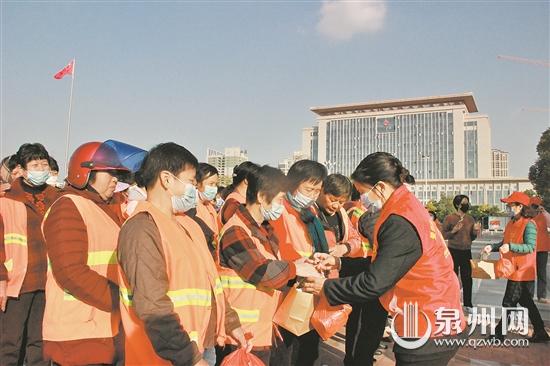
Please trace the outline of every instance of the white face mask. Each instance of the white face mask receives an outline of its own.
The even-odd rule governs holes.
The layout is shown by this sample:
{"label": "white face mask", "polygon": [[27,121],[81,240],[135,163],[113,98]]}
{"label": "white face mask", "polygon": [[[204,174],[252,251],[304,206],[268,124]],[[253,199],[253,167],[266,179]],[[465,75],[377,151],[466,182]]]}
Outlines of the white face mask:
{"label": "white face mask", "polygon": [[55,187],[57,186],[58,176],[49,175],[51,176],[46,180],[46,184],[50,185],[51,186]]}
{"label": "white face mask", "polygon": [[134,185],[135,186],[130,186],[128,189],[128,200],[131,201],[145,201],[147,198],[147,194],[146,190]]}
{"label": "white face mask", "polygon": [[39,171],[37,170],[28,170],[27,173],[27,179],[32,185],[36,186],[40,186],[46,184],[47,181],[50,176],[50,171],[48,170]]}
{"label": "white face mask", "polygon": [[312,205],[315,201],[316,200],[305,195],[299,191],[294,195],[288,193],[287,196],[291,203],[294,208],[301,209],[306,208]]}
{"label": "white face mask", "polygon": [[215,199],[218,190],[217,186],[213,186],[207,185],[206,184],[204,192],[199,192],[200,195],[202,200],[211,201]]}
{"label": "white face mask", "polygon": [[284,206],[282,204],[275,202],[273,202],[270,209],[264,209],[263,206],[260,206],[260,210],[265,220],[269,220],[273,221],[278,219],[282,214],[284,210]]}

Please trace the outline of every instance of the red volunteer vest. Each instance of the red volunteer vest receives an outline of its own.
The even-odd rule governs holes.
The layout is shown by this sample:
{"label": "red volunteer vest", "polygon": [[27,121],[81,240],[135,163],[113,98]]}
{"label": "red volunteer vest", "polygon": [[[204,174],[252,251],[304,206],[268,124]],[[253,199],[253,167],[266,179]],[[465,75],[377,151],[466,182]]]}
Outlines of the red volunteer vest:
{"label": "red volunteer vest", "polygon": [[[513,253],[510,251],[502,256],[505,258],[509,258],[514,266],[515,270],[508,278],[509,280],[516,281],[532,281],[536,280],[536,249],[533,252],[524,254]],[[511,243],[516,244],[524,244],[523,236],[526,227],[529,222],[533,222],[533,220],[522,217],[516,221],[510,220],[505,229],[503,243],[507,244]]]}
{"label": "red volunteer vest", "polygon": [[[281,291],[258,287],[243,280],[238,273],[229,268],[220,266],[218,270],[220,275],[222,285],[225,295],[233,310],[237,312],[244,332],[251,332],[254,336],[254,346],[263,347],[271,347],[272,343],[273,325],[272,320],[277,308]],[[276,254],[270,252],[257,238],[253,236],[251,231],[236,213],[225,225],[220,236],[220,244],[223,240],[223,233],[232,227],[238,227],[243,229],[251,240],[255,243],[257,248],[266,259],[277,260]],[[228,337],[225,342],[229,344],[237,345],[232,338]]]}
{"label": "red volunteer vest", "polygon": [[279,219],[271,222],[280,244],[280,252],[282,259],[292,261],[296,260],[303,257],[308,258],[313,254],[314,249],[312,240],[309,235],[307,225],[301,220],[299,212],[293,208],[286,198],[283,201],[285,209]]}
{"label": "red volunteer vest", "polygon": [[[431,325],[431,337],[437,337],[442,335],[435,332],[438,328],[436,321],[436,311],[441,308],[452,311],[459,319],[460,329],[464,330],[466,325],[460,301],[460,289],[457,277],[453,270],[453,263],[452,259],[441,234],[436,228],[427,211],[418,200],[405,186],[401,186],[392,195],[383,207],[374,229],[373,260],[375,262],[378,245],[378,231],[391,214],[403,217],[413,225],[419,235],[422,246],[422,256],[406,274],[398,281],[394,287],[380,297],[380,303],[393,315],[404,310],[406,301],[408,305],[418,303],[418,333],[420,337],[427,331],[427,324],[420,314],[425,313]],[[395,318],[395,330],[399,336],[404,336],[403,316]],[[451,334],[456,334],[456,331],[451,330]]]}
{"label": "red volunteer vest", "polygon": [[548,223],[544,213],[539,213],[534,219],[537,226],[537,239],[536,252],[546,252],[550,251],[550,234],[548,231]]}

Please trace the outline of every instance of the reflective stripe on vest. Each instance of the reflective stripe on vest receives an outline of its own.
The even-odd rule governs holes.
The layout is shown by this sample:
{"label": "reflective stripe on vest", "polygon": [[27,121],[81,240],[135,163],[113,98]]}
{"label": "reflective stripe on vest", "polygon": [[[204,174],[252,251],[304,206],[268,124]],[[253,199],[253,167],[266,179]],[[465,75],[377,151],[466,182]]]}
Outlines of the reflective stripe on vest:
{"label": "reflective stripe on vest", "polygon": [[233,307],[231,308],[238,314],[240,322],[243,323],[257,323],[260,319],[260,311],[261,310],[257,309],[250,310]]}
{"label": "reflective stripe on vest", "polygon": [[27,246],[27,236],[25,235],[14,233],[5,233],[4,236],[4,244],[7,245],[16,245]]}

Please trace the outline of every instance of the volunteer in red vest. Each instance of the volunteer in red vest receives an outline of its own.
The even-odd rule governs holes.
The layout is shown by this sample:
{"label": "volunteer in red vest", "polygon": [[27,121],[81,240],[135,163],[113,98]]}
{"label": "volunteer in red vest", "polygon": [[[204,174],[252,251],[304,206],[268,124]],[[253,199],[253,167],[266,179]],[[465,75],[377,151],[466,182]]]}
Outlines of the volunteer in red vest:
{"label": "volunteer in red vest", "polygon": [[[531,219],[536,213],[531,210],[529,206],[530,201],[529,196],[522,192],[514,192],[510,196],[500,200],[506,204],[511,219],[506,226],[502,242],[484,247],[483,252],[499,251],[503,257],[509,259],[512,263],[514,270],[508,277],[505,293],[501,305],[506,308],[515,307],[519,304],[527,309],[529,317],[534,329],[533,336],[528,340],[533,343],[546,342],[550,339],[545,329],[540,313],[533,300],[535,282],[536,278],[536,260],[537,224]],[[501,320],[496,327],[494,337],[500,340],[504,339]]]}
{"label": "volunteer in red vest", "polygon": [[99,142],[88,142],[77,148],[69,160],[67,183],[62,196],[52,205],[43,222],[43,228],[50,265],[47,272],[46,295],[46,305],[43,323],[44,355],[60,365],[113,364],[119,359],[119,326],[120,322],[116,249],[121,220],[118,214],[120,204],[112,201],[119,177],[129,173],[121,164],[116,153],[111,147]]}
{"label": "volunteer in red vest", "polygon": [[[324,180],[322,190],[316,203],[319,208],[319,216],[324,227],[330,250],[330,254],[340,257],[366,257],[370,255],[370,243],[367,238],[361,236],[358,231],[359,218],[367,211],[361,203],[359,197],[355,197],[359,202],[353,204],[350,211],[354,224],[344,209],[346,203],[350,208],[349,200],[353,185],[348,178],[340,174],[331,174]],[[368,302],[352,304],[352,310],[346,324],[346,336],[344,365],[372,365],[374,355],[377,350],[384,332],[387,314],[377,299]],[[340,277],[355,275],[362,271],[362,266],[357,269],[350,269],[340,272]]]}
{"label": "volunteer in red vest", "polygon": [[253,162],[247,161],[235,167],[233,171],[233,180],[230,186],[227,187],[228,194],[219,212],[219,218],[222,227],[230,219],[240,206],[246,204],[246,194],[248,182],[247,175],[258,170],[259,166]]}
{"label": "volunteer in red vest", "polygon": [[14,365],[18,364],[35,365],[49,365],[49,361],[44,361],[42,347],[42,322],[44,311],[47,262],[46,248],[41,229],[41,223],[46,211],[57,198],[57,191],[45,183],[50,175],[49,154],[40,143],[22,145],[15,156],[22,169],[23,176],[11,182],[11,187],[6,193],[5,197],[0,197],[0,360],[2,365]]}
{"label": "volunteer in red vest", "polygon": [[132,215],[123,226],[120,233],[118,248],[122,319],[125,332],[125,365],[214,365],[216,361],[214,346],[223,344],[226,334],[231,335],[243,347],[251,348],[250,344],[246,341],[237,316],[226,304],[216,266],[207,248],[206,241],[201,229],[191,217],[185,215],[175,216],[196,207],[197,192],[194,185],[198,162],[195,156],[183,147],[174,143],[163,143],[150,150],[136,176],[137,184],[147,189],[147,201],[139,201]]}
{"label": "volunteer in red vest", "polygon": [[[379,298],[381,303],[392,315],[396,342],[394,349],[397,365],[429,364],[446,365],[457,351],[458,346],[438,347],[433,340],[437,337],[464,335],[466,325],[460,302],[460,292],[458,280],[453,270],[453,263],[443,238],[421,203],[406,187],[404,183],[413,183],[414,179],[397,158],[388,153],[378,152],[369,155],[361,162],[352,175],[352,179],[366,206],[372,206],[380,211],[380,216],[375,224],[372,263],[363,258],[340,258],[320,253],[314,255],[320,262],[319,268],[324,270],[336,268],[343,270],[351,266],[363,263],[364,271],[355,276],[337,279],[307,279],[303,286],[304,291],[325,296],[331,305],[368,301]],[[449,321],[442,325],[437,319],[442,310]],[[411,326],[409,314],[419,314],[415,327]],[[411,335],[420,338],[421,342],[412,344],[407,339]]]}
{"label": "volunteer in red vest", "polygon": [[[295,279],[296,275],[305,276],[317,272],[311,264],[281,260],[278,241],[273,232],[270,222],[279,218],[284,210],[283,201],[286,190],[286,176],[278,169],[263,165],[258,171],[248,175],[247,200],[246,205],[241,205],[222,229],[220,240],[220,274],[225,294],[231,306],[237,313],[245,332],[251,333],[254,338],[254,347],[252,352],[262,360],[265,364],[269,366],[272,343],[273,329],[272,321],[279,301],[280,289],[284,289],[290,280]],[[227,345],[223,351],[220,358],[235,350],[236,344],[232,339],[228,339]]]}
{"label": "volunteer in red vest", "polygon": [[531,208],[537,213],[534,219],[537,226],[537,243],[536,247],[537,255],[537,298],[539,302],[548,304],[550,301],[546,296],[547,278],[547,271],[548,253],[550,250],[550,215],[544,208],[542,199],[539,197],[531,197],[530,202]]}
{"label": "volunteer in red vest", "polygon": [[[289,186],[283,202],[285,209],[280,218],[271,223],[278,239],[282,259],[292,261],[302,258],[309,258],[316,252],[328,253],[329,249],[322,223],[316,216],[313,206],[321,191],[323,181],[327,176],[327,168],[318,162],[307,160],[301,160],[292,165],[287,175]],[[277,361],[284,364],[290,362],[303,366],[313,365],[319,355],[319,335],[314,329],[299,337],[284,329],[280,329],[287,349],[283,352],[287,359]],[[283,348],[278,347],[276,353],[279,357]]]}

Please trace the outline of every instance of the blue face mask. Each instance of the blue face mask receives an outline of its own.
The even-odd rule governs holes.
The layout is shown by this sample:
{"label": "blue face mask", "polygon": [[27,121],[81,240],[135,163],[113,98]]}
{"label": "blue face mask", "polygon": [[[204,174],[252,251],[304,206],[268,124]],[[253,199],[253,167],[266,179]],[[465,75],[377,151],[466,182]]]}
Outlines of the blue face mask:
{"label": "blue face mask", "polygon": [[205,188],[204,192],[200,192],[201,198],[205,199],[203,200],[211,201],[215,199],[218,190],[217,186],[212,186],[206,185]]}
{"label": "blue face mask", "polygon": [[381,200],[373,200],[369,199],[368,194],[375,188],[376,184],[369,191],[365,193],[360,196],[361,202],[364,206],[365,208],[370,209],[372,208],[374,211],[378,211],[382,209],[382,204]]}
{"label": "blue face mask", "polygon": [[183,213],[191,209],[196,207],[197,199],[197,193],[196,189],[192,184],[183,182],[178,178],[174,176],[175,180],[176,179],[187,186],[186,187],[184,194],[180,196],[171,196],[173,210],[177,213]]}
{"label": "blue face mask", "polygon": [[284,210],[284,206],[281,204],[274,202],[273,202],[271,206],[271,209],[264,209],[263,206],[260,206],[260,210],[265,220],[269,220],[273,221],[278,219],[282,214]]}
{"label": "blue face mask", "polygon": [[287,193],[287,197],[289,200],[292,206],[298,209],[301,209],[306,208],[310,206],[314,203],[315,199],[309,197],[303,194],[299,191],[296,191],[298,192],[294,195]]}
{"label": "blue face mask", "polygon": [[42,171],[28,170],[27,173],[27,179],[32,185],[36,186],[40,186],[46,184],[47,181],[50,176],[50,171],[48,170]]}

